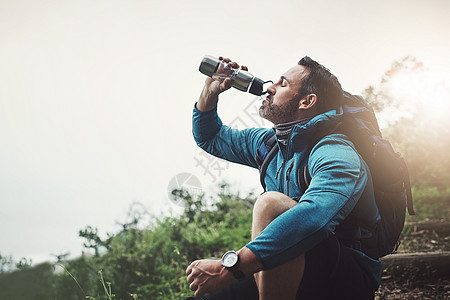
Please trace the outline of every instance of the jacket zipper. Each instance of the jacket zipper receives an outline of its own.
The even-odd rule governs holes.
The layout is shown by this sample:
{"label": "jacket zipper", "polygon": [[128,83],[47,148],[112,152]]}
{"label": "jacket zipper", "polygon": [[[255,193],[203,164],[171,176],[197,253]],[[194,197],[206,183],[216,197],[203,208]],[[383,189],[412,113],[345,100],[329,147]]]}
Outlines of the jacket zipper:
{"label": "jacket zipper", "polygon": [[278,175],[279,175],[284,166],[286,161],[284,159],[282,163],[282,164],[278,170],[275,177],[276,181],[278,179]]}
{"label": "jacket zipper", "polygon": [[[279,173],[283,170],[286,163],[290,156],[290,153],[292,145],[291,141],[292,131],[291,131],[289,135],[288,142],[286,150],[286,155],[285,159],[283,156],[283,162],[276,174],[275,178],[277,181]],[[294,160],[293,160],[286,173],[286,195],[289,196],[289,188],[290,174],[292,170],[294,162]],[[281,177],[280,180],[281,181],[279,186],[281,191],[283,184],[283,177]]]}
{"label": "jacket zipper", "polygon": [[292,160],[292,161],[286,172],[286,195],[289,196],[290,196],[290,179],[291,175],[295,160]]}

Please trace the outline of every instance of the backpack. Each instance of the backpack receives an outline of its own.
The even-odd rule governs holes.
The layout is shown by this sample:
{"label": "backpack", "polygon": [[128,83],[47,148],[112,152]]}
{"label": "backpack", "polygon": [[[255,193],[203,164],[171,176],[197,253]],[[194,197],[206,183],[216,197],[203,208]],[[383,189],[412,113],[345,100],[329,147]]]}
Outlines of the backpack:
{"label": "backpack", "polygon": [[[358,236],[358,248],[370,257],[376,259],[395,252],[399,244],[399,238],[404,226],[406,211],[407,207],[409,215],[414,215],[413,203],[408,170],[405,161],[399,154],[395,152],[390,143],[382,137],[374,112],[370,104],[361,97],[344,92],[343,112],[342,118],[336,127],[330,132],[314,139],[307,152],[307,158],[315,144],[327,135],[335,133],[345,134],[351,141],[368,166],[372,176],[376,203],[381,219],[375,227],[371,227],[360,221],[352,220],[352,213],[344,220],[353,223],[358,222],[357,226],[360,230]],[[278,151],[275,133],[266,136],[255,157],[259,166],[261,186],[266,190],[264,179],[268,165]],[[307,165],[298,173],[302,172],[304,176],[298,176],[298,184],[304,192],[309,185],[311,179]]]}

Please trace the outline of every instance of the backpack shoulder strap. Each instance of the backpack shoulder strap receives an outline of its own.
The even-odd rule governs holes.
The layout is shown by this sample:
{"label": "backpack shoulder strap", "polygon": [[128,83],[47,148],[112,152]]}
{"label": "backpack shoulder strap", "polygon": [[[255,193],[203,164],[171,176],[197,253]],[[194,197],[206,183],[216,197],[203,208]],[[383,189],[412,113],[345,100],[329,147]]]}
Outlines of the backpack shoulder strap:
{"label": "backpack shoulder strap", "polygon": [[301,189],[302,191],[306,191],[307,187],[308,188],[312,178],[309,172],[308,166],[308,162],[303,168],[299,168],[297,172],[298,172],[297,177],[298,182],[297,183]]}
{"label": "backpack shoulder strap", "polygon": [[272,132],[264,138],[263,142],[260,147],[257,151],[255,158],[257,162],[259,167],[260,179],[261,184],[266,192],[266,187],[264,179],[265,177],[267,168],[269,164],[278,151],[277,142],[275,132]]}
{"label": "backpack shoulder strap", "polygon": [[411,216],[416,214],[414,210],[413,203],[412,193],[410,179],[408,169],[405,161],[402,157],[401,159],[402,171],[403,171],[404,187],[406,191],[406,204],[409,215]]}
{"label": "backpack shoulder strap", "polygon": [[297,172],[297,183],[300,188],[304,191],[308,188],[312,179],[311,174],[310,176],[309,169],[308,160],[313,148],[324,138],[332,134],[335,134],[341,125],[342,124],[338,123],[337,124],[324,133],[320,135],[315,136],[311,141],[309,146],[306,152],[305,158],[306,162],[305,166],[303,168],[299,168]]}

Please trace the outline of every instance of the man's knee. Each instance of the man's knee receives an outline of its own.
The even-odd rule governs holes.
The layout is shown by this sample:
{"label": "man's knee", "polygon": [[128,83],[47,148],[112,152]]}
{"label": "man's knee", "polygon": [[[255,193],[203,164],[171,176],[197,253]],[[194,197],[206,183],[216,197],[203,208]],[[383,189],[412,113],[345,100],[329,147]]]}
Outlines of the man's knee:
{"label": "man's knee", "polygon": [[282,193],[273,191],[269,191],[262,194],[258,198],[254,206],[253,212],[254,216],[262,216],[275,218],[296,205],[298,203],[291,198]]}

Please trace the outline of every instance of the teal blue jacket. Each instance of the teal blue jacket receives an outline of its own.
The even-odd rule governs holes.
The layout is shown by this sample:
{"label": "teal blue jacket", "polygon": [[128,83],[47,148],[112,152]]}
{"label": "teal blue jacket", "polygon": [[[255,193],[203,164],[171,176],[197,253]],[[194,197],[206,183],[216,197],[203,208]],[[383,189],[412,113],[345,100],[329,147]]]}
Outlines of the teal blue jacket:
{"label": "teal blue jacket", "polygon": [[[279,151],[268,167],[265,178],[267,191],[277,191],[294,198],[299,198],[298,204],[278,217],[265,228],[258,237],[246,245],[261,261],[264,269],[270,269],[286,262],[311,249],[320,242],[333,234],[343,240],[352,228],[341,226],[344,219],[352,212],[352,218],[362,220],[364,224],[375,224],[380,218],[376,205],[370,171],[350,140],[344,134],[332,134],[326,136],[313,146],[309,156],[307,152],[314,137],[324,135],[338,123],[343,114],[333,110],[315,117],[304,124],[294,126],[285,151]],[[239,130],[223,125],[215,109],[207,112],[201,112],[194,108],[193,119],[193,133],[196,143],[208,153],[229,161],[257,168],[256,153],[266,136],[272,133],[274,129],[254,128]],[[361,252],[352,249],[362,266],[373,279],[374,287],[378,287],[381,277],[381,265],[379,261],[371,259]],[[311,178],[311,182],[305,191],[297,183],[298,176],[303,176],[300,171],[307,164]]]}

